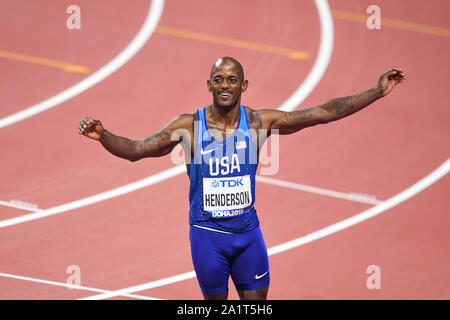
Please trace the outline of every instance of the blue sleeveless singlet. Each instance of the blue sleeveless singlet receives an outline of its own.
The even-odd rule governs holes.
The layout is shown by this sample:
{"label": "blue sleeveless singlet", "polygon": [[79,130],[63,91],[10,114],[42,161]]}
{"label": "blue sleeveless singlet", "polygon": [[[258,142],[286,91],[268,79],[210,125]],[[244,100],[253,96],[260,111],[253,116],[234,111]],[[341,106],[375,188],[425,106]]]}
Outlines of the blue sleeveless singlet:
{"label": "blue sleeveless singlet", "polygon": [[257,151],[250,133],[245,107],[241,105],[239,123],[233,134],[223,141],[217,141],[210,135],[206,121],[206,107],[198,110],[198,122],[194,124],[195,137],[194,158],[187,166],[187,173],[190,179],[189,202],[190,202],[189,221],[190,225],[199,227],[208,228],[225,232],[238,233],[243,233],[260,226],[254,206],[255,198],[255,178],[258,162]]}

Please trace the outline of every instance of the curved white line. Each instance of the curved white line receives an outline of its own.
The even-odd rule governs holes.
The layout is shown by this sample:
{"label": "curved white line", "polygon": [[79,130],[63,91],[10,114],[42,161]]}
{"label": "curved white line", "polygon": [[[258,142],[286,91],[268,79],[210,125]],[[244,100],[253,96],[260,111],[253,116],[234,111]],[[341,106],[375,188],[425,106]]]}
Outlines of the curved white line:
{"label": "curved white line", "polygon": [[72,210],[99,202],[132,192],[137,190],[157,183],[163,181],[180,174],[186,171],[185,165],[180,165],[166,170],[151,176],[126,185],[101,193],[85,198],[36,212],[0,221],[0,228],[2,228],[54,215]]}
{"label": "curved white line", "polygon": [[320,46],[316,60],[310,72],[302,84],[279,108],[279,110],[286,111],[294,110],[312,91],[321,79],[328,66],[332,54],[334,39],[334,32],[332,15],[328,4],[326,0],[315,0],[319,15],[321,30]]}
{"label": "curved white line", "polygon": [[396,206],[412,197],[431,185],[446,175],[450,170],[450,158],[447,160],[431,173],[403,191],[377,205],[349,218],[309,234],[284,243],[270,248],[268,250],[269,255],[280,253],[327,236],[350,227],[375,216]]}
{"label": "curved white line", "polygon": [[[171,168],[159,173],[129,184],[85,198],[34,213],[0,221],[0,228],[1,228],[57,214],[82,207],[102,201],[134,191],[152,185],[183,173],[186,169],[184,164]],[[315,0],[319,14],[321,29],[321,39],[319,49],[318,56],[311,70],[306,79],[293,94],[289,97],[287,101],[278,108],[287,111],[295,109],[306,97],[306,93],[310,93],[320,80],[325,71],[331,57],[333,40],[333,26],[331,14],[326,0]]]}
{"label": "curved white line", "polygon": [[[315,2],[319,15],[321,30],[321,38],[318,56],[314,64],[312,69],[306,79],[295,92],[290,96],[286,102],[281,105],[278,109],[285,111],[293,110],[300,104],[319,82],[327,67],[331,56],[333,45],[333,22],[330,9],[326,0],[315,0]],[[102,294],[86,297],[80,300],[94,300],[105,299],[119,295],[145,290],[193,278],[196,276],[194,270],[186,273],[181,274],[155,281],[115,291],[116,292]]]}
{"label": "curved white line", "polygon": [[54,96],[42,102],[14,114],[0,119],[0,128],[4,127],[25,119],[56,106],[68,100],[90,88],[109,76],[121,67],[127,62],[141,49],[151,36],[160,20],[162,13],[164,4],[164,0],[152,0],[146,19],[139,32],[126,48],[119,53],[116,57],[100,69],[88,77],[73,86]]}

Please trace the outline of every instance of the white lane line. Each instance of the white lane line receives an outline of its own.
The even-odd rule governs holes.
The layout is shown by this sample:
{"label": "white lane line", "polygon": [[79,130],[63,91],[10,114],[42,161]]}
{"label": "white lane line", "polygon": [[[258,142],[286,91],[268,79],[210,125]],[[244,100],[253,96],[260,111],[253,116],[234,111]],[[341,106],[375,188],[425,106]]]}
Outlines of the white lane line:
{"label": "white lane line", "polygon": [[159,287],[178,282],[194,278],[196,277],[195,271],[192,271],[169,277],[155,281],[150,282],[145,284],[137,285],[132,287],[126,288],[112,292],[91,296],[85,297],[77,300],[101,300],[106,299],[120,295],[129,294],[126,292],[136,292],[146,290],[153,288]]}
{"label": "white lane line", "polygon": [[163,181],[187,171],[185,165],[178,165],[154,175],[120,187],[82,199],[37,212],[13,218],[0,221],[0,228],[3,228],[21,223],[38,219],[65,212],[89,205],[113,198],[157,183]]}
{"label": "white lane line", "polygon": [[[268,254],[272,255],[286,251],[325,237],[348,228],[364,221],[390,209],[412,197],[431,185],[447,174],[450,170],[450,157],[440,166],[431,173],[413,185],[385,201],[371,208],[349,218],[319,230],[284,243],[272,247],[268,249]],[[167,285],[186,280],[196,278],[195,271],[191,271],[185,273],[138,285],[108,293],[95,295],[79,299],[82,300],[98,300],[110,298],[115,296],[133,293]]]}
{"label": "white lane line", "polygon": [[[90,287],[83,286],[79,285],[75,285],[64,283],[46,280],[10,274],[0,272],[1,277],[9,278],[26,281],[39,283],[56,286],[64,287],[74,289],[83,290],[102,293],[110,293],[111,291]],[[160,300],[159,298],[130,294],[119,295],[122,296],[139,299],[150,300]]]}
{"label": "white lane line", "polygon": [[[24,210],[33,212],[38,214],[30,214],[0,221],[0,228],[53,215],[86,206],[98,202],[122,195],[157,183],[186,172],[184,165],[179,165],[154,175],[127,185],[110,190],[99,194],[62,205],[47,209],[40,209],[36,206],[18,201],[4,201],[0,200],[0,205]],[[306,185],[257,175],[255,181],[278,186],[328,196],[353,201],[371,204],[377,204],[383,201],[376,198],[357,194],[340,192]]]}
{"label": "white lane line", "polygon": [[292,111],[308,96],[320,81],[328,66],[331,56],[333,50],[334,34],[333,20],[329,6],[326,0],[314,0],[318,11],[321,31],[320,40],[320,45],[317,58],[310,72],[302,84],[279,108],[279,110],[286,111]]}
{"label": "white lane line", "polygon": [[[303,82],[290,98],[277,109],[288,111],[295,109],[306,97],[317,84],[323,75],[330,60],[333,47],[333,36],[334,38],[333,22],[329,6],[326,0],[315,0],[315,4],[317,8],[319,16],[321,29],[321,40],[317,59],[310,73],[307,77],[308,82]],[[191,271],[183,274],[155,281],[142,285],[131,287],[133,292],[144,290],[155,287],[193,278],[195,277],[195,272]],[[85,299],[105,299],[112,296],[109,294],[98,295],[84,298]],[[126,288],[118,291],[129,291],[131,288]],[[314,73],[314,77],[310,75]]]}
{"label": "white lane line", "polygon": [[[315,0],[319,14],[321,29],[321,38],[318,56],[310,72],[307,77],[308,83],[303,82],[295,92],[288,98],[289,103],[284,103],[277,109],[289,111],[294,109],[308,96],[301,92],[310,92],[320,80],[324,73],[331,57],[333,45],[333,27],[331,14],[328,4],[326,0]],[[132,183],[123,187],[132,186],[129,191],[116,189],[104,192],[100,194],[45,210],[39,213],[27,215],[11,219],[0,221],[0,228],[45,217],[95,203],[128,193],[175,176],[185,171],[185,165],[179,165],[154,176],[151,176],[137,182]],[[171,170],[175,170],[170,174],[160,177],[158,181],[148,184],[142,181],[150,180],[159,175]],[[151,5],[155,5],[156,2]]]}
{"label": "white lane line", "polygon": [[145,22],[138,33],[125,49],[119,53],[116,57],[100,69],[75,85],[48,99],[35,105],[9,116],[0,119],[0,128],[4,127],[25,119],[56,106],[70,99],[95,85],[109,76],[121,67],[127,62],[141,49],[151,36],[160,20],[162,13],[164,4],[164,0],[152,0]]}
{"label": "white lane line", "polygon": [[450,157],[434,171],[411,186],[387,200],[356,215],[317,231],[276,246],[272,247],[268,249],[269,255],[279,253],[319,239],[335,233],[355,225],[392,208],[414,196],[446,175],[450,170]]}
{"label": "white lane line", "polygon": [[382,200],[379,200],[373,197],[365,196],[357,194],[351,193],[345,193],[322,188],[315,187],[297,183],[271,178],[263,176],[256,176],[255,178],[257,182],[259,182],[278,186],[308,192],[342,199],[359,202],[370,204],[378,204],[382,202]]}
{"label": "white lane line", "polygon": [[20,201],[10,200],[12,201],[6,201],[0,200],[0,205],[10,207],[33,212],[39,212],[43,210],[41,208],[40,210],[37,206],[37,205],[25,203]]}

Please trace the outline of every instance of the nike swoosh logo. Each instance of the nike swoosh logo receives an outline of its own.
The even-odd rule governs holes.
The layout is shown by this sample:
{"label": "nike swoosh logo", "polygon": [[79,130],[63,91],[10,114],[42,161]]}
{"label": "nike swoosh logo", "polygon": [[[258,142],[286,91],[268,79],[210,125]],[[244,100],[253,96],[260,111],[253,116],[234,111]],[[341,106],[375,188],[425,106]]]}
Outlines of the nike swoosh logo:
{"label": "nike swoosh logo", "polygon": [[255,275],[255,279],[257,280],[265,276],[269,271],[267,271],[261,275]]}
{"label": "nike swoosh logo", "polygon": [[205,151],[204,151],[202,148],[200,152],[202,155],[210,153],[216,150],[216,149],[217,148]]}

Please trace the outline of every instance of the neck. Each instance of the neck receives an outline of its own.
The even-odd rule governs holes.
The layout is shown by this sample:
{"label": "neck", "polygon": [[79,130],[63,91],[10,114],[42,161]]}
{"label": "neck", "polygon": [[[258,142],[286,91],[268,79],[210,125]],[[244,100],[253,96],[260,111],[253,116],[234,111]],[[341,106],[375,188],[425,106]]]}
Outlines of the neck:
{"label": "neck", "polygon": [[211,109],[212,109],[212,117],[215,122],[219,122],[223,123],[226,127],[233,127],[236,122],[239,121],[240,113],[240,98],[236,103],[230,106],[221,106],[213,102]]}

